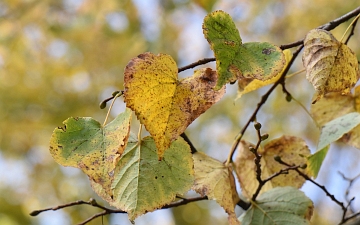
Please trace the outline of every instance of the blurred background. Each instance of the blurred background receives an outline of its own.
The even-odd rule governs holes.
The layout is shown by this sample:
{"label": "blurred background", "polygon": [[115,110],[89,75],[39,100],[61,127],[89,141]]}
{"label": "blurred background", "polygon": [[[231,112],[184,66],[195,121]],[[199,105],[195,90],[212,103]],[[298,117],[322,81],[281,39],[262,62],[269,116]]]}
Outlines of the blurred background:
{"label": "blurred background", "polygon": [[[100,211],[90,206],[76,206],[62,210],[45,212],[36,217],[30,217],[29,213],[34,210],[55,206],[76,200],[94,198],[104,204],[91,189],[87,177],[78,169],[61,167],[54,162],[48,150],[48,143],[53,130],[70,116],[89,116],[103,122],[107,110],[101,110],[98,105],[114,91],[123,89],[123,70],[130,59],[143,52],[164,53],[171,55],[177,62],[179,67],[213,55],[202,33],[202,21],[208,12],[220,9],[229,13],[233,18],[244,42],[257,41],[267,41],[279,45],[301,40],[309,30],[332,20],[359,6],[357,1],[331,0],[304,1],[294,0],[259,0],[255,1],[237,0],[104,0],[0,0],[0,225],[59,225],[76,224]],[[186,132],[198,150],[203,151],[220,160],[225,160],[235,137],[249,118],[267,87],[245,95],[235,102],[237,85],[228,85],[226,96],[191,125]],[[319,131],[304,110],[294,101],[288,103],[279,87],[272,95],[259,114],[258,121],[263,124],[263,132],[269,133],[271,140],[285,134],[298,136],[305,139],[312,151],[315,150]],[[339,172],[350,178],[360,175],[360,151],[342,144],[335,144],[331,147],[317,180],[340,200],[346,202],[345,196],[350,183],[343,179]],[[222,208],[212,201],[205,201],[176,208],[149,213],[136,220],[136,224],[227,224],[227,216]],[[340,220],[342,212],[338,206],[327,198],[321,190],[307,182],[302,189],[315,202],[314,224],[337,224]],[[314,90],[303,73],[287,80],[287,88],[295,98],[309,108]],[[130,224],[125,213],[103,217],[103,224],[126,225]],[[360,56],[360,29],[358,25],[349,46]],[[349,191],[349,197],[359,197],[360,182],[355,181]],[[124,110],[124,104],[120,98],[111,113],[113,117]],[[332,31],[339,40],[350,21]],[[244,139],[255,142],[256,137],[251,126]],[[300,57],[293,66],[292,72],[302,69]],[[353,210],[360,210],[360,200],[356,198],[353,204]],[[192,75],[193,69],[180,74],[181,78]],[[88,224],[102,224],[100,218]],[[214,68],[214,63],[205,66]]]}

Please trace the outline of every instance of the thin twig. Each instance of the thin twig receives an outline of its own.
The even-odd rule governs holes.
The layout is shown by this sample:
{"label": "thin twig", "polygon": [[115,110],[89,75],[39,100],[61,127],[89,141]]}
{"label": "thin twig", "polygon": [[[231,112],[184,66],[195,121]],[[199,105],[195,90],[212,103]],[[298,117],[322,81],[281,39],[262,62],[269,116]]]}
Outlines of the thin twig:
{"label": "thin twig", "polygon": [[349,182],[349,184],[345,192],[345,198],[350,206],[350,210],[352,214],[353,213],[355,212],[355,209],[353,209],[350,203],[351,203],[351,199],[349,199],[349,196],[350,190],[354,182],[359,178],[360,178],[360,174],[359,174],[353,178],[349,178],[345,176],[342,172],[338,171],[338,172],[342,177],[345,180]]}
{"label": "thin twig", "polygon": [[[32,216],[36,216],[43,212],[50,211],[50,210],[54,211],[65,208],[70,207],[77,205],[90,205],[94,207],[102,209],[103,211],[92,216],[79,224],[79,225],[83,225],[89,222],[98,217],[109,214],[116,213],[128,213],[124,211],[108,208],[98,204],[95,199],[90,199],[89,201],[77,200],[79,201],[72,202],[54,207],[37,210],[34,211],[29,214]],[[175,207],[188,204],[189,203],[208,199],[207,196],[202,196],[198,197],[190,198],[187,199],[185,198],[179,201],[166,205],[159,209],[166,209]]]}
{"label": "thin twig", "polygon": [[[323,29],[329,31],[334,29],[341,24],[345,22],[351,18],[357,16],[360,12],[360,7],[357,7],[357,8],[342,16],[330,22],[325,24],[318,27],[318,29]],[[280,49],[284,50],[299,46],[303,44],[304,39],[302,39],[288,44],[280,45]],[[346,41],[345,43],[347,43]]]}
{"label": "thin twig", "polygon": [[347,28],[344,33],[340,40],[340,42],[342,42],[346,34],[350,28],[351,26],[353,30],[354,29],[353,24],[357,22],[357,21],[360,16],[360,12],[355,18],[354,20],[353,18],[353,20]]}
{"label": "thin twig", "polygon": [[[343,211],[345,211],[347,210],[343,202],[341,202],[335,198],[335,196],[328,191],[325,186],[321,185],[312,179],[307,175],[301,171],[297,168],[296,167],[295,171],[306,180],[312,183],[324,191],[327,196],[331,198],[330,199],[340,206]],[[278,159],[277,162],[279,162],[279,163],[290,167],[291,165],[285,162],[280,159]]]}
{"label": "thin twig", "polygon": [[182,133],[180,136],[188,143],[191,149],[191,153],[193,154],[197,152],[197,150],[192,143],[188,137],[185,133]]}
{"label": "thin twig", "polygon": [[234,153],[244,134],[251,122],[255,120],[257,114],[263,105],[264,105],[268,98],[278,85],[284,82],[285,75],[286,75],[296,58],[304,46],[302,44],[293,54],[293,55],[289,62],[286,66],[281,76],[270,88],[262,97],[260,102],[258,103],[257,107],[253,113],[250,117],[245,125],[238,135],[236,137],[234,141],[227,159],[226,164],[227,165],[232,162],[232,158]]}
{"label": "thin twig", "polygon": [[194,68],[194,67],[205,64],[211,62],[216,61],[216,59],[214,58],[205,58],[203,59],[197,61],[197,62],[189,64],[189,65],[179,68],[178,69],[178,73],[179,73],[188,69]]}
{"label": "thin twig", "polygon": [[355,34],[354,31],[358,21],[359,17],[352,23],[352,27],[350,32],[345,42],[343,43],[347,45],[351,37]]}

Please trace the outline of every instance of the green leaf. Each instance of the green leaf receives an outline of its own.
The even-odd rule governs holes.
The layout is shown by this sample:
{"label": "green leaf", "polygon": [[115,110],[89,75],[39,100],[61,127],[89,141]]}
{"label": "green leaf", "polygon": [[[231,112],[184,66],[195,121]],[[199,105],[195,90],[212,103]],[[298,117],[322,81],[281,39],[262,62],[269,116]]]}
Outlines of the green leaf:
{"label": "green leaf", "polygon": [[239,218],[243,225],[305,225],[310,224],[310,219],[312,214],[313,208],[313,204],[311,200],[302,192],[295,188],[291,187],[277,187],[266,192],[261,195],[256,202],[252,202],[251,208],[247,211]]}
{"label": "green leaf", "polygon": [[217,84],[215,88],[217,90],[227,83],[234,82],[238,79],[243,78],[252,78],[260,80],[268,80],[275,76],[281,71],[285,64],[285,58],[280,48],[272,44],[266,42],[262,43],[255,42],[242,44],[241,38],[235,24],[229,14],[222,11],[216,11],[209,14],[204,18],[203,29],[204,35],[214,52],[216,59],[216,65],[219,76]]}
{"label": "green leaf", "polygon": [[123,155],[118,163],[114,172],[114,179],[112,186],[113,196],[107,195],[101,187],[95,183],[92,183],[93,188],[97,193],[111,204],[117,208],[127,212],[130,220],[133,220],[144,213],[153,211],[163,206],[172,202],[175,198],[177,194],[183,194],[189,190],[193,184],[194,176],[193,163],[191,151],[189,145],[181,138],[171,143],[170,148],[165,151],[163,159],[159,161],[157,155],[157,149],[154,141],[152,137],[147,137],[142,140],[140,144],[137,142],[129,141],[128,145]]}
{"label": "green leaf", "polygon": [[315,178],[316,178],[323,162],[327,154],[329,148],[329,144],[322,149],[307,157],[307,167],[306,169],[309,175]]}
{"label": "green leaf", "polygon": [[360,124],[360,113],[356,112],[353,112],[337,118],[331,121],[324,125],[321,131],[321,132],[317,149],[322,149],[326,147],[326,146],[342,137],[344,134],[350,131],[358,125]]}
{"label": "green leaf", "polygon": [[122,153],[126,146],[129,135],[129,129],[131,118],[131,110],[127,108],[124,113],[120,114],[111,122],[104,127],[97,121],[88,117],[69,118],[63,122],[64,127],[55,128],[50,140],[50,152],[56,162],[64,166],[70,166],[82,169],[82,171],[88,175],[90,179],[99,184],[108,192],[110,192],[111,181],[113,178],[113,171]]}

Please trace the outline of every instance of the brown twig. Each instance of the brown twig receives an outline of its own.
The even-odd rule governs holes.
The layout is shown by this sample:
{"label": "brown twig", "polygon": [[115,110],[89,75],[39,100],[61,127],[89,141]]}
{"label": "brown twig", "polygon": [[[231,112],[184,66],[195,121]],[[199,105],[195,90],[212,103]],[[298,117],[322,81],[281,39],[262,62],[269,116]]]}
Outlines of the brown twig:
{"label": "brown twig", "polygon": [[[95,218],[109,214],[116,213],[126,213],[125,211],[108,208],[98,204],[95,199],[91,198],[89,201],[77,200],[79,201],[72,202],[54,207],[37,210],[34,211],[29,214],[32,216],[36,216],[43,212],[48,211],[54,211],[65,208],[70,207],[77,205],[90,205],[94,207],[102,209],[103,211],[99,213],[95,214],[84,221],[78,224],[79,225],[83,225],[95,219]],[[182,200],[166,205],[159,209],[166,209],[183,205],[193,202],[204,200],[208,199],[207,196],[200,196],[202,197],[198,197],[190,198],[189,199],[183,198]]]}
{"label": "brown twig", "polygon": [[345,196],[344,196],[346,200],[348,203],[350,209],[350,213],[354,213],[355,212],[355,208],[354,210],[351,205],[352,199],[354,199],[354,197],[351,198],[351,200],[349,196],[350,190],[354,182],[359,178],[360,178],[360,174],[359,174],[353,178],[349,178],[344,175],[344,174],[339,171],[338,172],[342,177],[345,180],[349,182],[349,184],[345,192]]}
{"label": "brown twig", "polygon": [[[335,198],[335,196],[328,191],[325,186],[321,185],[312,179],[307,175],[301,171],[300,172],[299,168],[296,168],[295,171],[306,180],[312,183],[324,191],[327,196],[338,205],[340,206],[343,211],[346,211],[347,209],[344,204],[345,203],[341,202]],[[281,158],[279,158],[275,161],[279,162],[279,163],[290,167],[291,165],[281,160]]]}
{"label": "brown twig", "polygon": [[286,66],[281,76],[270,88],[262,97],[256,108],[253,113],[250,117],[245,125],[235,139],[235,140],[231,148],[229,156],[227,160],[227,164],[231,162],[232,160],[233,155],[239,144],[242,138],[251,122],[255,120],[257,114],[263,105],[264,105],[268,98],[278,85],[284,83],[286,75],[296,58],[304,46],[302,44],[293,54],[292,58]]}
{"label": "brown twig", "polygon": [[[345,22],[351,18],[357,16],[360,12],[360,7],[357,7],[357,8],[342,16],[326,24],[316,27],[319,29],[323,29],[329,31],[334,29],[341,24]],[[283,50],[299,46],[303,44],[303,39],[296,41],[288,44],[280,45],[280,48]],[[353,29],[355,29],[355,25],[353,25]],[[347,43],[346,41],[345,43]]]}
{"label": "brown twig", "polygon": [[192,143],[185,133],[182,133],[180,136],[188,143],[191,149],[191,153],[193,154],[197,152],[197,150]]}
{"label": "brown twig", "polygon": [[178,69],[178,73],[179,73],[188,69],[194,68],[194,67],[205,64],[211,62],[216,61],[216,59],[214,58],[205,58],[203,59],[197,61],[197,62],[189,64],[189,65],[179,68]]}
{"label": "brown twig", "polygon": [[357,24],[359,18],[357,18],[352,25],[351,31],[350,32],[345,42],[343,42],[347,45],[350,39],[354,34],[354,31]]}

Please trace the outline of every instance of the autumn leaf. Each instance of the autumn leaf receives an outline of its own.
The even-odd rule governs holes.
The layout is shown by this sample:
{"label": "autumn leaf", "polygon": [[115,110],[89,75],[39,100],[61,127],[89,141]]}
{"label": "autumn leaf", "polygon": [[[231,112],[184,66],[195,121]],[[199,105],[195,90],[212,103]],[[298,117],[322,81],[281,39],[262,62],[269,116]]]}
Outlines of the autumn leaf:
{"label": "autumn leaf", "polygon": [[339,139],[346,133],[347,133],[355,127],[360,124],[360,113],[356,112],[352,112],[352,113],[347,114],[337,118],[325,124],[322,128],[321,132],[317,149],[319,150],[322,149],[331,143],[334,142]]}
{"label": "autumn leaf", "polygon": [[270,79],[266,80],[261,80],[253,78],[240,78],[238,81],[238,89],[237,96],[235,100],[239,99],[242,95],[258,89],[267,85],[275,83],[281,76],[286,67],[286,66],[289,62],[291,60],[292,54],[290,50],[287,49],[283,51],[283,52],[285,56],[286,64],[280,72],[276,75]]}
{"label": "autumn leaf", "polygon": [[307,72],[306,77],[314,87],[317,93],[314,103],[323,97],[324,94],[331,92],[341,92],[342,94],[346,94],[350,93],[350,89],[354,87],[360,75],[358,65],[358,61],[356,56],[349,47],[337,40],[330,32],[320,29],[314,29],[307,34],[304,41],[304,46],[303,63]]}
{"label": "autumn leaf", "polygon": [[236,218],[234,210],[235,206],[239,200],[236,190],[235,181],[233,176],[231,167],[226,166],[221,162],[210,157],[205,154],[200,152],[196,152],[193,156],[194,161],[195,179],[192,189],[203,196],[207,196],[209,199],[216,200],[218,204],[222,206],[229,215],[229,224],[240,224]]}
{"label": "autumn leaf", "polygon": [[285,64],[285,58],[280,48],[270,43],[265,42],[261,43],[254,42],[242,44],[242,40],[238,31],[230,15],[220,10],[209,14],[204,18],[203,27],[203,32],[205,37],[209,43],[211,48],[214,52],[216,59],[216,66],[219,76],[215,89],[217,90],[223,87],[226,83],[233,82],[239,79],[250,79],[267,80],[272,78],[278,74],[283,68]]}
{"label": "autumn leaf", "polygon": [[309,175],[310,176],[316,178],[320,170],[322,164],[326,156],[329,149],[329,145],[328,145],[323,148],[317,151],[313,154],[307,157],[307,166],[306,170]]}
{"label": "autumn leaf", "polygon": [[177,79],[177,66],[173,59],[168,55],[163,54],[155,55],[151,53],[144,53],[131,60],[125,69],[125,75],[124,79],[125,91],[124,95],[125,101],[128,107],[134,110],[139,120],[146,128],[155,140],[158,151],[159,159],[163,156],[165,150],[170,146],[171,142],[177,139],[180,134],[184,132],[188,125],[220,99],[225,94],[225,87],[216,92],[213,89],[217,81],[217,73],[209,68],[197,70],[193,76],[179,81]]}
{"label": "autumn leaf", "polygon": [[92,183],[94,191],[111,205],[128,213],[128,217],[132,221],[144,213],[153,211],[175,200],[177,194],[181,195],[188,191],[193,183],[194,179],[194,175],[192,155],[189,145],[181,138],[173,142],[170,147],[165,153],[162,161],[158,161],[156,145],[152,137],[145,137],[140,143],[133,139],[129,141],[124,153],[116,166],[114,173],[114,179],[112,183],[112,196],[108,195],[98,184]]}
{"label": "autumn leaf", "polygon": [[277,187],[266,192],[259,196],[259,198],[254,202],[252,202],[252,205],[239,219],[243,225],[309,225],[310,221],[313,211],[313,204],[311,200],[301,191],[293,187]]}
{"label": "autumn leaf", "polygon": [[104,127],[97,121],[88,117],[70,118],[64,121],[64,127],[55,128],[50,140],[50,153],[56,162],[64,166],[70,166],[82,169],[82,171],[88,175],[90,179],[102,186],[107,193],[110,193],[111,183],[114,178],[113,172],[118,161],[126,146],[129,135],[129,129],[131,118],[131,110],[127,108],[124,113],[119,114],[116,118]]}
{"label": "autumn leaf", "polygon": [[[359,112],[360,102],[359,94],[360,92],[360,86],[356,86],[354,95],[349,94],[347,95],[343,95],[339,93],[331,93],[327,94],[315,104],[312,105],[310,111],[314,119],[320,127],[322,127],[329,122],[335,119],[350,113],[355,112]],[[340,140],[356,148],[360,149],[360,124],[348,132],[344,134]],[[321,147],[317,148],[320,149]]]}
{"label": "autumn leaf", "polygon": [[[260,164],[261,164],[262,173],[261,176],[263,180],[282,169],[287,167],[275,161],[274,157],[279,156],[284,162],[288,162],[297,165],[301,165],[306,163],[306,156],[310,155],[310,151],[304,141],[300,138],[292,136],[283,136],[269,142],[262,148],[258,149],[258,153],[262,156]],[[256,178],[256,167],[254,162],[255,156],[249,149],[249,147],[256,147],[252,144],[245,141],[241,141],[235,161],[235,170],[244,194],[247,198],[251,199],[258,186],[258,182]],[[300,175],[294,171],[289,171],[289,173],[280,175],[266,183],[262,189],[261,193],[279,186],[292,186],[298,188],[302,186],[305,181]]]}

